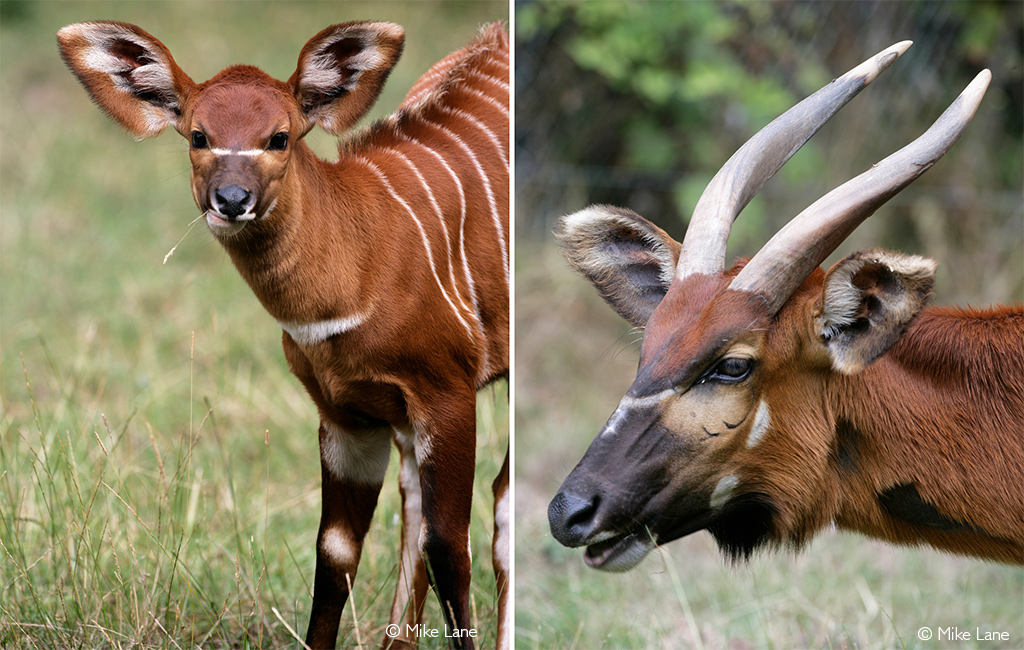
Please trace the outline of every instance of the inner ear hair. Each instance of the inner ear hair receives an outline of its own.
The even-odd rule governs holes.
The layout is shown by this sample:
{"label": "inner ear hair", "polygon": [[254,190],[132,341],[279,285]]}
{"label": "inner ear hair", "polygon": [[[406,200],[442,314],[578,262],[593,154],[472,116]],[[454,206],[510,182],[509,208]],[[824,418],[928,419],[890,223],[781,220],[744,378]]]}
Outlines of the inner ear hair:
{"label": "inner ear hair", "polygon": [[848,373],[856,372],[883,354],[898,338],[928,300],[933,289],[936,263],[926,258],[876,249],[855,252],[837,263],[826,275],[822,292],[821,310],[815,321],[819,335],[830,351],[835,369]]}

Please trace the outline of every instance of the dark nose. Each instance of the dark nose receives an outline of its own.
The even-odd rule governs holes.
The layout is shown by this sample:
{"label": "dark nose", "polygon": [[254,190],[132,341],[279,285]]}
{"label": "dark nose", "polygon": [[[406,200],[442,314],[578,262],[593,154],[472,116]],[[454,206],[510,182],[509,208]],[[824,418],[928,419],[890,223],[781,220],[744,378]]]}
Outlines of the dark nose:
{"label": "dark nose", "polygon": [[559,492],[550,503],[548,510],[549,524],[552,534],[558,542],[567,547],[577,547],[586,543],[593,533],[595,526],[595,518],[600,500],[596,495],[588,500],[565,492]]}
{"label": "dark nose", "polygon": [[215,193],[215,206],[220,213],[229,218],[235,218],[247,212],[252,208],[253,200],[252,194],[246,190],[236,185],[229,186],[217,189]]}

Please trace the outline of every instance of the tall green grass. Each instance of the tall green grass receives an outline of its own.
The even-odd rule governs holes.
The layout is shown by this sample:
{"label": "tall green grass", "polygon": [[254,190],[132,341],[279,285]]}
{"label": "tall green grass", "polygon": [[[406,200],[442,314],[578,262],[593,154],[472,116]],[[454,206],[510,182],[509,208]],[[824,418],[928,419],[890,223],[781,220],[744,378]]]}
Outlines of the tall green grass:
{"label": "tall green grass", "polygon": [[[378,115],[396,107],[415,78],[443,55],[469,41],[481,23],[507,16],[506,3],[0,3],[0,573],[0,648],[256,648],[299,647],[309,610],[319,509],[317,412],[283,362],[279,332],[204,228],[187,229],[196,212],[189,193],[187,146],[177,133],[136,144],[96,109],[58,58],[54,34],[67,23],[104,17],[138,23],[164,41],[193,78],[206,79],[228,63],[253,62],[279,78],[290,75],[303,42],[328,24],[368,17],[398,21],[408,30],[406,51],[375,111]],[[342,626],[342,646],[377,646],[383,638],[397,575],[400,524],[396,461],[391,464]],[[500,386],[481,393],[478,404],[478,469],[473,516],[473,620],[485,646],[493,644],[496,599],[490,557],[493,500],[489,491],[507,446],[507,389]],[[334,140],[318,134],[314,147],[330,157]],[[443,620],[433,599],[427,604],[427,625]]]}

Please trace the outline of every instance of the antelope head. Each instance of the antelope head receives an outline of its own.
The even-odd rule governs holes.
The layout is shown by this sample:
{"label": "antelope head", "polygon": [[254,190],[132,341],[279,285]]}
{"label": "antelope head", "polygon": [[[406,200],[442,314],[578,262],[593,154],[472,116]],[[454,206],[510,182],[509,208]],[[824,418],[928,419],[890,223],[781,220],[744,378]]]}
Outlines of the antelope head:
{"label": "antelope head", "polygon": [[[888,350],[923,306],[933,286],[935,263],[923,258],[876,250],[855,252],[824,273],[818,267],[861,222],[933,164],[955,143],[975,112],[992,75],[984,70],[922,137],[817,201],[787,224],[750,261],[725,269],[726,242],[734,219],[758,190],[823,124],[911,45],[904,41],[885,50],[790,109],[742,146],[716,175],[699,200],[681,245],[642,217],[623,209],[597,205],[564,218],[559,235],[569,261],[619,314],[644,332],[638,371],[633,384],[548,507],[550,527],[556,540],[569,547],[586,546],[585,561],[594,568],[625,572],[656,546],[706,528],[730,557],[745,557],[764,544],[800,543],[831,520],[819,491],[834,428],[824,394],[828,376],[857,374]],[[772,437],[788,439],[787,445],[764,445]]]}

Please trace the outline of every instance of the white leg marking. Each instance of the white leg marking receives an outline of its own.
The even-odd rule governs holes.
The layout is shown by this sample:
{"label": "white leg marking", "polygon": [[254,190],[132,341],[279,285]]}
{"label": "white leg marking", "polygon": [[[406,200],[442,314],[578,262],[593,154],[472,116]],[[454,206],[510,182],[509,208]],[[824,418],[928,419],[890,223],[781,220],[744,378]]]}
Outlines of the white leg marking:
{"label": "white leg marking", "polygon": [[472,329],[463,317],[444,287],[438,274],[431,246],[425,228],[409,204],[399,195],[391,184],[382,170],[366,158],[356,157],[355,159],[365,164],[378,178],[388,192],[406,211],[412,218],[421,235],[433,276],[443,296],[450,306],[456,317],[466,330],[470,339],[474,338]]}
{"label": "white leg marking", "polygon": [[710,508],[717,509],[723,506],[730,500],[739,481],[735,475],[729,475],[719,480],[710,498]]}
{"label": "white leg marking", "polygon": [[381,485],[388,465],[390,450],[390,434],[385,430],[372,429],[355,432],[347,431],[328,421],[322,419],[320,433],[321,460],[324,467],[328,469],[335,478],[362,485]]}
{"label": "white leg marking", "polygon": [[331,559],[333,564],[346,569],[354,573],[359,559],[358,547],[356,542],[349,537],[346,530],[336,527],[325,529],[320,544],[321,550]]}
{"label": "white leg marking", "polygon": [[767,432],[770,430],[771,424],[769,409],[767,403],[762,399],[759,404],[751,430],[746,444],[747,448],[752,448],[762,441]]}
{"label": "white leg marking", "polygon": [[[509,490],[505,489],[498,502],[495,511],[495,561],[502,571],[508,573],[510,566],[510,548],[509,527],[510,523]],[[505,585],[505,589],[509,589],[509,585]]]}
{"label": "white leg marking", "polygon": [[425,123],[439,130],[456,143],[470,158],[481,179],[488,200],[492,218],[496,231],[504,268],[506,285],[510,285],[509,261],[506,241],[490,180],[475,154],[457,135],[441,124],[424,119]]}
{"label": "white leg marking", "polygon": [[425,431],[418,431],[415,436],[415,454],[417,465],[422,466],[430,462],[430,456],[432,451],[430,434]]}

